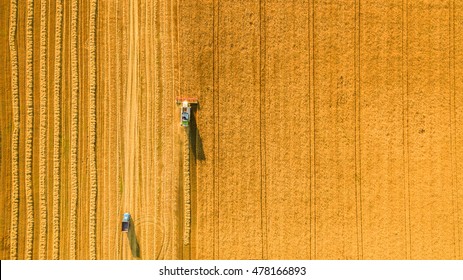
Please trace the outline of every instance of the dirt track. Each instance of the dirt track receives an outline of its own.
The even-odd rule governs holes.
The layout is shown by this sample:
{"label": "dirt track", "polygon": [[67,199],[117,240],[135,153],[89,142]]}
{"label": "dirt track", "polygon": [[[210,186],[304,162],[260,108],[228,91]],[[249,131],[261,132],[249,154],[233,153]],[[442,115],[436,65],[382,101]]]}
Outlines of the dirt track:
{"label": "dirt track", "polygon": [[[463,2],[422,0],[263,1],[201,0],[36,1],[0,0],[0,95],[0,190],[0,259],[459,259],[463,256]],[[179,126],[179,109],[173,100],[181,95],[200,99],[188,130]],[[120,233],[122,213],[132,213],[132,227],[128,234]]]}

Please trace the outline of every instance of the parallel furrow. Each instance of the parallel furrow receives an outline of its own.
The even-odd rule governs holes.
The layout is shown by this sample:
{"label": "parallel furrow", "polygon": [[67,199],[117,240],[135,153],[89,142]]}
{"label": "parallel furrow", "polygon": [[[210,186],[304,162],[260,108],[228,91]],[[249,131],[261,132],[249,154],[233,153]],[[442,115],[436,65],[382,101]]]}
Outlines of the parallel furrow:
{"label": "parallel furrow", "polygon": [[[168,133],[166,122],[167,122],[165,117],[167,109],[166,108],[165,97],[167,94],[168,84],[166,76],[166,72],[168,72],[166,59],[167,55],[167,48],[164,43],[165,21],[166,16],[165,7],[159,4],[158,20],[159,24],[158,35],[159,46],[160,71],[161,75],[160,80],[161,84],[160,89],[161,92],[160,97],[160,105],[161,103],[160,115],[162,119],[161,124],[161,129],[160,134],[162,135],[161,140],[161,161],[164,166],[168,167],[165,149],[168,145],[166,137]],[[169,208],[166,201],[168,186],[168,172],[166,167],[161,170],[161,186],[160,197],[161,205],[161,220],[163,236],[158,259],[166,259],[167,257],[170,240],[169,214]]]}
{"label": "parallel furrow", "polygon": [[76,240],[77,224],[78,176],[78,130],[79,110],[78,106],[79,98],[79,78],[78,55],[78,15],[79,11],[78,9],[79,5],[77,0],[72,0],[71,25],[71,75],[72,79],[71,104],[71,161],[70,165],[71,171],[71,194],[70,217],[70,259],[76,259]]}
{"label": "parallel furrow", "polygon": [[90,68],[89,81],[90,90],[89,97],[89,155],[88,153],[90,180],[90,199],[89,222],[90,257],[90,259],[95,260],[96,258],[96,225],[97,181],[96,150],[96,84],[97,80],[96,61],[96,39],[97,7],[97,0],[92,0],[90,4],[90,14],[89,47],[89,70]]}
{"label": "parallel furrow", "polygon": [[[120,7],[121,5],[118,0],[116,10],[116,28],[117,32],[116,43],[116,86],[117,99],[116,104],[117,109],[116,124],[117,127],[121,127],[121,115],[120,111],[121,105],[121,99],[124,98],[121,93],[122,81],[121,82],[122,73],[121,69],[122,59],[121,55],[122,51],[122,47],[120,41],[122,33],[121,25],[120,21],[123,20],[123,14],[120,14]],[[121,152],[122,151],[121,146],[122,141],[121,136],[121,130],[117,128],[116,139],[117,154],[116,169],[116,174],[117,190],[116,194],[117,212],[119,214],[121,210],[121,196],[122,188],[121,161],[122,157]],[[121,251],[121,240],[117,230],[115,240],[114,238],[116,251],[115,254],[115,258],[122,258]]]}
{"label": "parallel furrow", "polygon": [[[156,123],[155,146],[155,151],[154,153],[156,161],[156,173],[155,180],[156,184],[155,205],[156,212],[155,213],[155,217],[157,226],[157,230],[162,228],[163,222],[163,210],[162,206],[161,193],[163,182],[162,178],[163,174],[163,170],[161,167],[163,163],[162,150],[162,141],[164,133],[162,122],[162,107],[163,93],[162,86],[163,76],[161,56],[160,24],[160,8],[157,0],[154,4],[153,20],[154,22],[154,45],[155,49],[154,54],[155,65],[154,72],[155,87],[154,94],[155,113],[154,122]],[[159,234],[155,237],[155,259],[160,259],[163,252],[163,244],[166,237],[165,231],[159,230]]]}
{"label": "parallel furrow", "polygon": [[26,229],[25,259],[32,260],[34,232],[34,207],[33,194],[32,173],[33,135],[34,112],[33,89],[33,34],[34,12],[34,0],[29,0],[27,3],[26,52],[26,107],[27,111],[26,120],[26,134],[25,157],[25,181],[26,203],[26,214],[27,218]]}
{"label": "parallel furrow", "polygon": [[60,235],[60,200],[61,170],[61,160],[60,156],[61,144],[61,92],[62,64],[63,24],[63,4],[62,0],[56,2],[55,52],[54,79],[54,131],[53,140],[53,251],[52,258],[55,260],[59,259]]}
{"label": "parallel furrow", "polygon": [[[110,26],[110,3],[102,3],[105,4],[104,11],[105,16],[103,20],[100,14],[100,18],[104,23],[104,28],[106,31],[104,35],[104,39],[105,43],[101,57],[104,57],[104,64],[106,65],[105,72],[106,77],[104,79],[104,102],[103,100],[105,114],[104,115],[104,126],[107,128],[103,128],[102,138],[106,140],[102,144],[104,150],[103,155],[107,158],[111,158],[111,136],[109,136],[107,132],[112,131],[111,127],[112,113],[112,106],[110,105],[112,92],[113,91],[110,86],[112,80],[111,75],[112,66],[110,63],[110,35],[111,31]],[[100,209],[99,213],[103,213],[104,221],[106,223],[100,231],[102,232],[102,236],[108,240],[105,245],[100,246],[100,259],[108,259],[106,251],[109,251],[111,247],[110,239],[109,237],[111,232],[107,230],[111,229],[111,211],[111,192],[107,192],[105,188],[104,197],[104,202],[99,204],[104,206],[105,210]],[[111,160],[105,165],[99,165],[104,167],[104,173],[102,185],[106,186],[111,183]]]}
{"label": "parallel furrow", "polygon": [[10,241],[10,259],[17,259],[18,255],[18,235],[19,213],[19,143],[20,121],[19,98],[19,80],[18,57],[18,52],[16,44],[17,28],[18,5],[17,0],[12,0],[10,3],[10,13],[9,36],[10,59],[11,65],[11,84],[13,117],[12,140],[11,148],[12,152],[12,181],[11,204],[11,218]]}
{"label": "parallel furrow", "polygon": [[43,260],[47,258],[47,222],[48,217],[47,182],[47,162],[48,140],[47,134],[48,130],[48,69],[47,65],[48,55],[47,56],[48,48],[48,15],[47,13],[48,1],[42,0],[41,4],[40,36],[40,136],[39,145],[40,149],[39,168],[39,188],[40,210],[39,241],[39,259]]}

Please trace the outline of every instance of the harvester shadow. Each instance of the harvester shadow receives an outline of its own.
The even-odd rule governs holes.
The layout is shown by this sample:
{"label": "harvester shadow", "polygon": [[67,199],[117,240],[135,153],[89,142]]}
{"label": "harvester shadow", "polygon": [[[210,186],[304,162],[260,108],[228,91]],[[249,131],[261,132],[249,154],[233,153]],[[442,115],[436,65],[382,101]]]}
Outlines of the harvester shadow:
{"label": "harvester shadow", "polygon": [[189,129],[190,129],[189,137],[190,149],[193,153],[195,159],[202,161],[206,159],[203,146],[201,135],[198,129],[196,120],[196,116],[197,110],[195,109],[196,110],[192,110]]}
{"label": "harvester shadow", "polygon": [[127,235],[132,255],[135,258],[140,258],[140,249],[139,245],[135,232],[135,226],[134,222],[131,217],[130,222],[129,230],[127,234]]}

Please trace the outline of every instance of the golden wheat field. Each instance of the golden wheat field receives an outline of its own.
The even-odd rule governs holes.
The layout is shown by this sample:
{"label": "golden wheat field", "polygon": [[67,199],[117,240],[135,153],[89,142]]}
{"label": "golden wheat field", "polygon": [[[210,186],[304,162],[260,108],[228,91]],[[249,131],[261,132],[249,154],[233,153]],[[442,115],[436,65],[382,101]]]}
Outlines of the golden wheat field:
{"label": "golden wheat field", "polygon": [[[295,0],[81,0],[0,0],[0,207],[0,259],[463,259],[463,0]],[[178,97],[198,98],[189,128],[180,127],[180,108],[175,101]],[[132,218],[129,233],[121,232],[122,214],[129,211]]]}

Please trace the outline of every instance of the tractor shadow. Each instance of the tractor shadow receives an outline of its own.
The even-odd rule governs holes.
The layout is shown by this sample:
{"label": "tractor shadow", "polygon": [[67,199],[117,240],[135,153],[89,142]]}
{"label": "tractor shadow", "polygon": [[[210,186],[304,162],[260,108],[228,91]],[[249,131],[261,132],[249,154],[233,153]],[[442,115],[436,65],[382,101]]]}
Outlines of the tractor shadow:
{"label": "tractor shadow", "polygon": [[198,108],[192,108],[192,113],[190,118],[190,122],[189,131],[190,129],[189,137],[190,149],[192,152],[196,160],[198,160],[202,161],[206,159],[203,146],[201,135],[199,129],[198,131],[197,123],[196,118],[197,120],[197,112],[199,108],[199,105]]}
{"label": "tractor shadow", "polygon": [[129,243],[130,248],[132,256],[135,258],[140,258],[140,250],[139,243],[136,236],[135,231],[135,226],[134,222],[132,218],[130,218],[130,222],[129,231],[127,232],[127,236]]}

